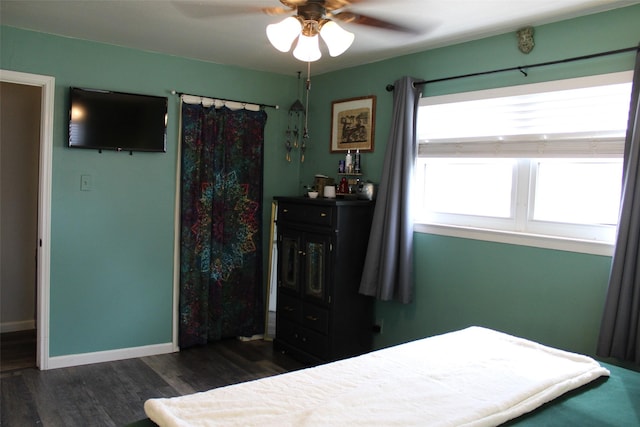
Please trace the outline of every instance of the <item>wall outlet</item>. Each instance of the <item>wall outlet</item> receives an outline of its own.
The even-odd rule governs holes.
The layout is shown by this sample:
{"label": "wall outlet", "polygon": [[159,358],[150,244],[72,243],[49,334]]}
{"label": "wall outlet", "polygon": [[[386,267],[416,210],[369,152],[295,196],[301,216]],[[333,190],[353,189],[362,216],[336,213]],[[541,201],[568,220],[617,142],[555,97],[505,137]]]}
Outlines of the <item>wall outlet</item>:
{"label": "wall outlet", "polygon": [[384,323],[383,319],[380,319],[376,321],[376,322],[373,326],[373,332],[378,334],[382,334],[383,332],[383,323]]}

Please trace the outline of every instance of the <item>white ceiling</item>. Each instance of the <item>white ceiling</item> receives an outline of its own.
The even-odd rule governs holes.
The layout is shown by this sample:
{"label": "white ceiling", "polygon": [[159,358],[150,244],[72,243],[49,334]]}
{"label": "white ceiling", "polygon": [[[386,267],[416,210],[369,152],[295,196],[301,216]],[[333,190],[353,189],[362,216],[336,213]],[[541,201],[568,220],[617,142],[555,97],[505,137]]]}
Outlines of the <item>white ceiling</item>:
{"label": "white ceiling", "polygon": [[[76,38],[85,39],[252,69],[294,75],[307,66],[292,57],[291,53],[281,53],[270,46],[265,33],[266,25],[282,20],[287,15],[269,16],[260,11],[262,7],[281,6],[278,0],[47,0],[0,0],[0,23],[6,25]],[[534,26],[639,3],[639,0],[369,0],[354,0],[349,10],[418,29],[418,34],[409,34],[351,24],[342,24],[344,28],[355,33],[356,37],[352,47],[339,57],[331,58],[322,45],[323,57],[312,65],[313,73],[318,74],[442,46],[513,31],[525,26]]]}

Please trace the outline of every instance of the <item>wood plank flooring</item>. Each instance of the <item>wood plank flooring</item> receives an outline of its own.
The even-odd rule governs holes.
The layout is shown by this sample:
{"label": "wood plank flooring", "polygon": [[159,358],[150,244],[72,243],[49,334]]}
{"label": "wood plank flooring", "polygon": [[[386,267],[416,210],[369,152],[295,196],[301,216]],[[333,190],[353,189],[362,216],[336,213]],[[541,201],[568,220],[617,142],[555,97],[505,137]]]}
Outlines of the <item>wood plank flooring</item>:
{"label": "wood plank flooring", "polygon": [[273,351],[272,342],[259,340],[245,342],[234,339],[227,339],[205,346],[187,349],[177,353],[67,368],[42,371],[33,368],[14,370],[0,374],[1,388],[1,427],[50,426],[124,426],[146,418],[143,408],[144,401],[149,398],[178,396],[303,368],[302,364],[285,355]]}
{"label": "wood plank flooring", "polygon": [[31,368],[36,367],[36,331],[35,330],[29,330],[5,333],[0,334],[0,372],[5,372],[18,369]]}

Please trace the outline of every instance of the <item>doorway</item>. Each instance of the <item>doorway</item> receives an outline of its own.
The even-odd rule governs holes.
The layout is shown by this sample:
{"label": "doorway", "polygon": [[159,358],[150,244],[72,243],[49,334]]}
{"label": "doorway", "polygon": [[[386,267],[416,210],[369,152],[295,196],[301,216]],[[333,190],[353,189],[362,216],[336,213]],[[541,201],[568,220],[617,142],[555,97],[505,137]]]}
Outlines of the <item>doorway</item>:
{"label": "doorway", "polygon": [[0,122],[2,126],[0,130],[0,232],[1,239],[0,252],[0,291],[2,295],[0,314],[0,327],[2,347],[2,360],[0,371],[36,366],[36,350],[35,346],[37,270],[37,231],[38,173],[41,91],[38,87],[0,81]]}
{"label": "doorway", "polygon": [[2,131],[0,141],[1,180],[0,195],[0,289],[2,300],[1,332],[11,334],[10,338],[20,337],[12,342],[24,343],[29,352],[27,357],[18,345],[17,351],[33,365],[43,369],[48,369],[50,232],[53,111],[55,79],[51,77],[10,71],[0,70],[0,113],[2,117]]}

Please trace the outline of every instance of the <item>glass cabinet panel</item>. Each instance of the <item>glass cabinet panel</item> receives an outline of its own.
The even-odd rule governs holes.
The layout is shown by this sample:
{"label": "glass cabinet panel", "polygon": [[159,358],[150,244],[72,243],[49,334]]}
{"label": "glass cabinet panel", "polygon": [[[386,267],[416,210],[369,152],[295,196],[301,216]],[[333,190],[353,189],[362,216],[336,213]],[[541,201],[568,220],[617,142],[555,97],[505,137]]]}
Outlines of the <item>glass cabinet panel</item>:
{"label": "glass cabinet panel", "polygon": [[318,240],[308,239],[305,245],[305,282],[304,291],[306,296],[320,299],[324,299],[325,295],[326,277],[325,278],[326,268],[327,243],[322,240]]}
{"label": "glass cabinet panel", "polygon": [[280,279],[280,286],[296,291],[298,290],[299,265],[300,253],[298,239],[291,236],[282,236],[281,247],[279,254],[281,258],[279,275]]}

